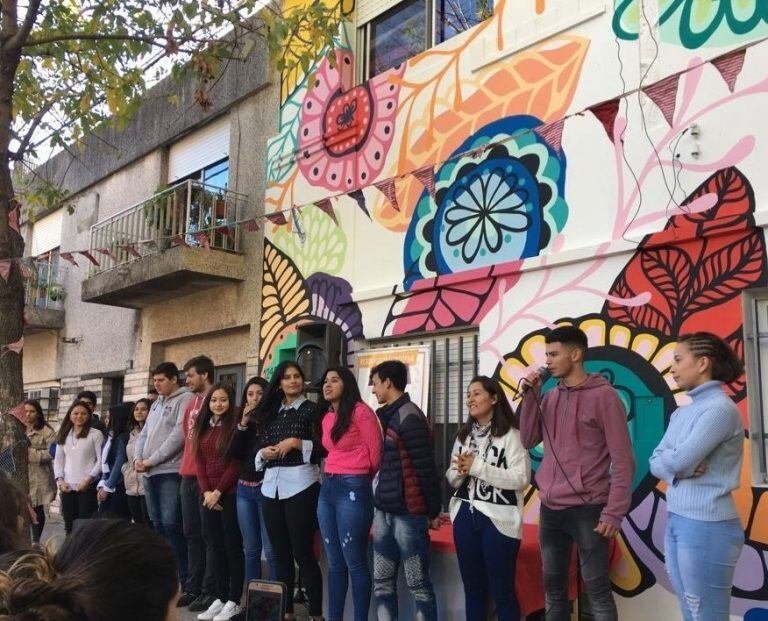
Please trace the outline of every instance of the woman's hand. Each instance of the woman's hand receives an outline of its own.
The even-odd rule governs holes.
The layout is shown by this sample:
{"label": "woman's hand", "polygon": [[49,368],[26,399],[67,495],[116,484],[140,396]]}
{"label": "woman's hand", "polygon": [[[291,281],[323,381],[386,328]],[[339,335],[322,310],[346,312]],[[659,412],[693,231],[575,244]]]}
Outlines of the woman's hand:
{"label": "woman's hand", "polygon": [[699,477],[706,473],[708,468],[708,464],[707,460],[704,460],[695,467],[692,477],[695,478]]}
{"label": "woman's hand", "polygon": [[77,489],[78,492],[83,492],[87,490],[91,485],[93,481],[93,477],[88,476],[85,478],[78,484]]}
{"label": "woman's hand", "polygon": [[109,495],[109,491],[108,493],[104,488],[98,490],[97,494],[97,498],[99,502],[104,502],[108,499]]}
{"label": "woman's hand", "polygon": [[290,451],[295,450],[302,450],[302,441],[297,438],[287,438],[279,443],[274,447],[276,450],[280,458],[284,458]]}
{"label": "woman's hand", "polygon": [[251,420],[251,416],[257,405],[251,404],[247,404],[243,409],[242,415],[240,423],[240,426],[245,427],[249,425]]}
{"label": "woman's hand", "polygon": [[469,452],[460,454],[454,458],[454,462],[456,470],[462,475],[468,475],[472,465],[474,461],[474,454]]}
{"label": "woman's hand", "polygon": [[221,497],[221,492],[218,490],[214,490],[203,493],[203,503],[204,507],[210,510],[221,510],[221,508],[215,509],[218,504]]}
{"label": "woman's hand", "polygon": [[280,456],[277,450],[277,445],[273,446],[268,446],[261,449],[261,453],[263,458],[267,461],[271,461],[279,458]]}
{"label": "woman's hand", "polygon": [[57,482],[58,490],[64,493],[68,493],[72,491],[72,490],[71,486],[62,479],[59,479]]}

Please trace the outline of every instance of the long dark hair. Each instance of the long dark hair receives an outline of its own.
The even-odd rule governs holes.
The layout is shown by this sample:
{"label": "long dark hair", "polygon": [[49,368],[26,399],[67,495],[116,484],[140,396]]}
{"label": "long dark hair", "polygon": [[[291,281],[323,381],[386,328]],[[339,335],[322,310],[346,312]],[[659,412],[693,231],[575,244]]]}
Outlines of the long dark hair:
{"label": "long dark hair", "polygon": [[[331,438],[336,444],[347,431],[350,425],[354,409],[357,403],[362,401],[361,394],[354,374],[346,367],[329,367],[323,375],[320,384],[322,387],[329,373],[334,372],[339,376],[343,384],[343,389],[336,416],[336,420],[331,431]],[[331,405],[322,395],[318,404],[321,419],[331,410]]]}
{"label": "long dark hair", "polygon": [[27,405],[32,406],[36,410],[37,416],[35,421],[32,426],[34,430],[40,430],[47,426],[47,427],[52,428],[45,419],[44,413],[41,405],[38,400],[34,399],[27,399],[23,401],[23,405]]}
{"label": "long dark hair", "polygon": [[[240,404],[241,408],[245,408],[247,404],[247,395],[249,387],[253,385],[260,385],[265,393],[268,386],[267,380],[261,377],[256,376],[249,379],[246,383],[243,390]],[[263,400],[264,395],[262,395]]]}
{"label": "long dark hair", "polygon": [[150,410],[152,406],[152,402],[147,398],[139,398],[133,405],[131,409],[131,415],[128,424],[128,432],[132,431],[135,429],[141,429],[146,422],[146,418],[143,424],[136,420],[135,415],[135,411],[136,407],[140,404],[145,404],[148,410]]}
{"label": "long dark hair", "polygon": [[283,361],[277,366],[261,400],[256,410],[256,420],[258,425],[261,426],[268,424],[277,414],[285,396],[280,384],[286,372],[289,368],[293,368],[297,369],[303,381],[306,382],[306,378],[300,366],[294,361]]}
{"label": "long dark hair", "polygon": [[[501,386],[496,380],[483,375],[473,377],[468,386],[470,386],[475,383],[480,383],[484,390],[492,396],[496,396],[497,400],[493,410],[493,415],[491,421],[491,435],[495,437],[500,437],[504,435],[512,428],[519,429],[519,422],[517,416],[513,411]],[[463,444],[471,431],[474,419],[470,416],[467,416],[467,420],[458,431],[457,438]]]}
{"label": "long dark hair", "polygon": [[695,333],[682,335],[677,339],[679,343],[685,343],[695,357],[707,357],[710,361],[712,379],[728,384],[733,382],[740,377],[744,370],[744,364],[728,343],[714,334],[707,332],[697,332]]}
{"label": "long dark hair", "polygon": [[64,419],[62,422],[57,434],[56,441],[58,445],[64,445],[68,436],[69,432],[74,428],[71,419],[71,414],[76,407],[81,407],[85,409],[88,414],[86,421],[78,438],[86,438],[90,432],[92,417],[92,410],[89,403],[84,401],[74,401],[68,409]]}
{"label": "long dark hair", "polygon": [[107,456],[107,462],[111,463],[117,450],[117,440],[122,437],[123,439],[128,433],[128,427],[130,416],[131,418],[134,404],[131,401],[119,404],[108,407],[109,417],[109,421],[107,429],[107,433],[112,436],[113,440],[111,443]]}
{"label": "long dark hair", "polygon": [[171,546],[158,535],[142,526],[124,520],[88,520],[68,536],[56,554],[47,549],[36,549],[16,559],[0,579],[0,618],[58,621],[77,621],[103,619],[114,621],[165,621],[168,607],[178,590],[177,562]]}
{"label": "long dark hair", "polygon": [[235,400],[235,391],[229,383],[219,382],[212,386],[206,397],[195,421],[192,440],[195,453],[199,450],[201,439],[210,427],[209,423],[213,416],[210,406],[212,395],[218,390],[222,390],[227,394],[229,401],[229,408],[221,418],[221,432],[217,441],[216,448],[219,456],[224,457],[227,452],[235,427],[238,421],[238,410]]}

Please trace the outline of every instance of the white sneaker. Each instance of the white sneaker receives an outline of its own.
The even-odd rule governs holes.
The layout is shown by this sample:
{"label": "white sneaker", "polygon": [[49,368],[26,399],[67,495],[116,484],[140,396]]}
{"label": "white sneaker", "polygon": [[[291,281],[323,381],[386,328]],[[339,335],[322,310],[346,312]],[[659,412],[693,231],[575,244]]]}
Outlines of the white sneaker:
{"label": "white sneaker", "polygon": [[223,609],[225,605],[220,599],[216,599],[210,606],[207,610],[199,614],[196,618],[200,621],[212,621]]}
{"label": "white sneaker", "polygon": [[228,601],[223,607],[219,613],[214,617],[212,621],[228,621],[237,615],[243,612],[243,608],[238,604],[232,601]]}

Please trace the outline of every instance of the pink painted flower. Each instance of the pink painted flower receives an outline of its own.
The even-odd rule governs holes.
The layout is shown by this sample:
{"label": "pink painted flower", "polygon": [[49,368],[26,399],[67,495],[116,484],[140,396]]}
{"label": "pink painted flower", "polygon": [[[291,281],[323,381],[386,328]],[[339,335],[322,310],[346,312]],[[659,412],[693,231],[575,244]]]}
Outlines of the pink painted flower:
{"label": "pink painted flower", "polygon": [[393,77],[402,77],[406,66],[400,65],[371,79],[367,83],[351,88],[354,67],[352,53],[340,51],[337,55],[337,68],[331,68],[328,61],[324,60],[317,71],[313,88],[306,94],[302,107],[301,126],[299,130],[299,166],[304,176],[312,185],[324,187],[332,191],[348,191],[370,184],[381,171],[394,138],[398,99],[400,87]]}

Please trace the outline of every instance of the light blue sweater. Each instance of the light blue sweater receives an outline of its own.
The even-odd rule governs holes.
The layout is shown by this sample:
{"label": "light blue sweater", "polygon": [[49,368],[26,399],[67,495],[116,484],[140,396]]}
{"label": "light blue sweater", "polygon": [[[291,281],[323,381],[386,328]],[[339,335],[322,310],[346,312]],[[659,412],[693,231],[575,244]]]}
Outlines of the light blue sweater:
{"label": "light blue sweater", "polygon": [[[650,459],[650,468],[652,473],[669,484],[666,497],[669,512],[685,517],[705,521],[722,521],[739,517],[731,493],[738,487],[743,455],[744,430],[738,408],[724,391],[722,383],[717,381],[709,381],[689,391],[693,403],[679,408],[673,413],[665,434]],[[691,478],[694,468],[705,459],[707,463],[706,471],[701,477]]]}

